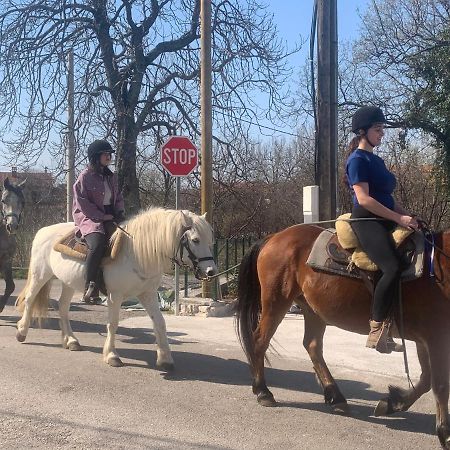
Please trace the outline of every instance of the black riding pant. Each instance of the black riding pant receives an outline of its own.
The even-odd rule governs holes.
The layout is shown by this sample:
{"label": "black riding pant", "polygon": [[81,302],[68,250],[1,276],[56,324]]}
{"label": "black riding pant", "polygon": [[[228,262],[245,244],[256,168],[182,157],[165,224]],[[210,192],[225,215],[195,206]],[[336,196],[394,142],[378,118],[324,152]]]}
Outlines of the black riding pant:
{"label": "black riding pant", "polygon": [[[380,268],[381,275],[375,287],[372,308],[372,320],[380,322],[384,320],[389,316],[394,305],[398,300],[401,269],[400,259],[397,253],[391,233],[396,224],[390,221],[382,220],[380,221],[360,221],[351,222],[351,226],[357,237],[362,248],[373,262]],[[360,206],[354,206],[352,213],[351,218],[370,218],[379,217]]]}
{"label": "black riding pant", "polygon": [[[98,232],[90,233],[84,236],[88,246],[88,250],[86,260],[86,286],[92,281],[96,282],[98,280],[99,270],[102,258],[105,252],[106,246],[109,239],[115,230],[116,227],[113,221],[107,221],[103,223],[105,234]],[[111,214],[112,209],[109,205],[105,205],[105,213]]]}
{"label": "black riding pant", "polygon": [[98,278],[98,274],[101,261],[104,254],[107,240],[105,234],[97,232],[86,234],[85,239],[88,246],[88,251],[86,259],[86,285],[92,281],[96,282]]}

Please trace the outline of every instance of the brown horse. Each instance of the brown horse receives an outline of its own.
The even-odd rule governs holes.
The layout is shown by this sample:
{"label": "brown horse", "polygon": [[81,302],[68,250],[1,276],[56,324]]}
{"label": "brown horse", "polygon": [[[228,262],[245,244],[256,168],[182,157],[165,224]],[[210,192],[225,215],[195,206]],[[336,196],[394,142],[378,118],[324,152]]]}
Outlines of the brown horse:
{"label": "brown horse", "polygon": [[[318,272],[305,264],[315,240],[323,229],[313,225],[297,225],[272,235],[252,247],[242,261],[239,274],[237,316],[238,333],[249,362],[252,375],[252,387],[259,403],[265,406],[274,406],[276,402],[265,381],[264,360],[270,341],[278,326],[293,303],[297,303],[303,308],[305,329],[303,343],[312,361],[315,371],[324,391],[325,402],[336,412],[347,412],[347,403],[331,374],[323,358],[323,337],[327,325],[333,325],[343,329],[361,334],[368,334],[371,304],[371,295],[361,280]],[[444,251],[435,253],[435,278],[425,274],[420,278],[403,284],[402,293],[404,316],[404,338],[415,341],[422,373],[415,387],[408,390],[390,386],[388,397],[380,401],[374,415],[386,415],[399,411],[406,411],[421,396],[432,388],[437,402],[436,429],[442,447],[450,450],[450,432],[448,420],[450,336],[450,261],[446,255],[450,255],[450,230],[436,235],[436,245]]]}

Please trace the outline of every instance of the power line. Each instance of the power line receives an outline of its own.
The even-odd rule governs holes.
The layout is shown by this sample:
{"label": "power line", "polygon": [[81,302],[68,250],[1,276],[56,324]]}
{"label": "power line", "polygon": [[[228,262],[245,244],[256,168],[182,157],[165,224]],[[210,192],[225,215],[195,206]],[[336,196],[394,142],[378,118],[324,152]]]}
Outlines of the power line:
{"label": "power line", "polygon": [[[300,135],[278,129],[268,126],[253,122],[250,120],[242,118],[237,119],[229,115],[222,111],[215,109],[213,104],[213,116],[216,114],[220,114],[228,119],[233,118],[242,122],[244,122],[257,127],[265,129],[282,134],[288,135],[294,137],[299,137],[303,139],[314,140],[315,139],[308,136],[300,136]],[[178,97],[177,95],[171,94],[172,97],[180,101],[185,100],[181,97]]]}
{"label": "power line", "polygon": [[[250,120],[242,118],[240,118],[237,120],[250,124],[259,128],[267,129],[278,133],[288,135],[294,137],[299,137],[303,139],[306,139],[313,140],[313,138],[306,136],[301,136],[298,134],[296,134],[278,129],[257,123],[255,123]],[[232,117],[228,115],[221,111],[214,111],[214,114],[220,114],[224,116],[228,118]]]}

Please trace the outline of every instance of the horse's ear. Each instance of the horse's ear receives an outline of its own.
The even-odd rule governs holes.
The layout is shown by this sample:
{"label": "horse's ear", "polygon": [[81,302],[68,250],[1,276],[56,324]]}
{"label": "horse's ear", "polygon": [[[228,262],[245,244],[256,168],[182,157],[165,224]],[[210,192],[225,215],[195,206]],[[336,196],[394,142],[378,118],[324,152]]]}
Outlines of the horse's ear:
{"label": "horse's ear", "polygon": [[22,182],[17,185],[18,188],[23,189],[24,185],[25,186],[27,179],[24,179]]}
{"label": "horse's ear", "polygon": [[183,211],[181,209],[180,214],[181,212],[182,223],[183,227],[190,228],[193,226],[193,221],[191,217]]}
{"label": "horse's ear", "polygon": [[4,188],[7,189],[11,186],[9,179],[9,177],[6,177],[3,183]]}

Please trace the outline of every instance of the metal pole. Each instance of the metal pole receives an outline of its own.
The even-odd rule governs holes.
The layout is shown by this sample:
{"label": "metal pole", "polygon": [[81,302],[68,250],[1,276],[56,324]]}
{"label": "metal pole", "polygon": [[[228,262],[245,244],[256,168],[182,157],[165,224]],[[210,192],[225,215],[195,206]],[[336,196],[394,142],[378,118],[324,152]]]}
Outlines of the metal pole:
{"label": "metal pole", "polygon": [[72,221],[73,186],[75,179],[75,142],[74,119],[74,61],[73,50],[69,50],[68,55],[68,73],[67,77],[68,83],[68,125],[67,148],[67,174],[66,178],[67,188],[67,203],[66,216],[67,222]]}
{"label": "metal pole", "polygon": [[318,71],[317,82],[318,116],[318,157],[319,191],[319,220],[329,220],[336,217],[336,181],[337,163],[336,159],[337,149],[337,123],[336,119],[337,109],[337,12],[336,0],[319,0],[317,12]]}
{"label": "metal pole", "polygon": [[[179,297],[179,288],[180,280],[179,267],[176,263],[175,266],[175,299],[174,297],[175,305],[175,315],[179,315],[179,308],[180,304]],[[176,177],[176,190],[175,205],[175,209],[178,210],[179,208],[180,182],[180,177]]]}
{"label": "metal pole", "polygon": [[[212,104],[211,91],[212,77],[211,54],[211,0],[201,0],[200,20],[201,22],[200,39],[201,43],[201,76],[200,80],[201,84],[201,210],[202,214],[206,213],[208,222],[213,225],[213,191],[212,168]],[[211,283],[202,282],[203,297],[211,297],[212,289]]]}

